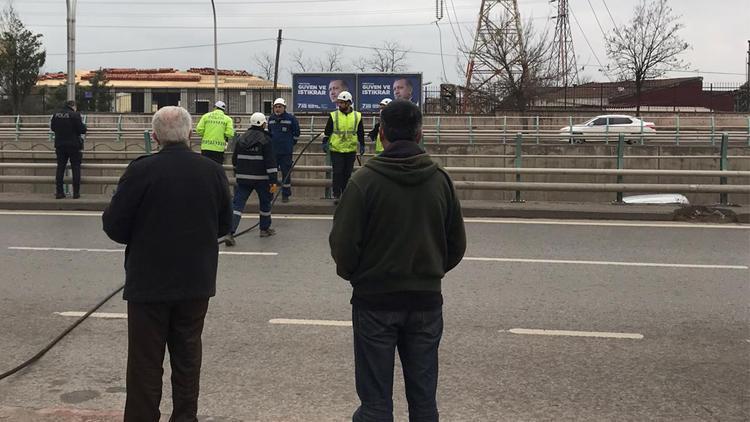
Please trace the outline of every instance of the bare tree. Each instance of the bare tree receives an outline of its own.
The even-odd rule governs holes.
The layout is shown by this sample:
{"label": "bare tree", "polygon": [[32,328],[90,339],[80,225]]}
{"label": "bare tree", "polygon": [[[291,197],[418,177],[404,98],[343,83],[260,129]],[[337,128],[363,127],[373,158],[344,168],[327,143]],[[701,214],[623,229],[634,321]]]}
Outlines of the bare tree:
{"label": "bare tree", "polygon": [[365,60],[366,66],[372,70],[378,72],[393,73],[402,72],[407,70],[407,56],[410,50],[396,41],[384,41],[381,47],[373,48],[373,55]]}
{"label": "bare tree", "polygon": [[616,27],[613,34],[606,37],[607,56],[617,64],[617,71],[623,80],[634,80],[636,93],[636,114],[640,115],[641,95],[644,82],[649,79],[654,79],[664,75],[667,70],[685,68],[686,64],[678,56],[690,46],[677,33],[685,26],[679,22],[679,16],[674,15],[666,0],[643,0],[635,7],[634,14],[629,24],[620,27]]}
{"label": "bare tree", "polygon": [[370,67],[368,63],[368,58],[361,56],[351,61],[351,63],[350,67],[351,67],[357,71],[363,73],[371,71]]}
{"label": "bare tree", "polygon": [[251,58],[255,66],[256,73],[268,80],[273,80],[275,64],[275,56],[268,52],[264,52],[256,54]]}
{"label": "bare tree", "polygon": [[301,49],[296,49],[291,54],[291,61],[293,65],[293,71],[298,72],[307,72],[312,70],[313,66],[309,59],[304,58],[304,51]]}
{"label": "bare tree", "polygon": [[[538,34],[529,19],[516,36],[510,37],[503,31],[497,31],[482,33],[478,42],[483,46],[471,56],[468,51],[463,51],[477,62],[481,62],[488,70],[480,74],[474,73],[467,94],[470,102],[469,106],[479,111],[487,112],[499,107],[525,112],[533,100],[540,94],[543,89],[552,85],[558,79],[553,69],[552,53],[554,46],[549,40],[549,33],[545,30]],[[515,21],[510,14],[503,14],[495,24],[500,28],[515,27]]]}
{"label": "bare tree", "polygon": [[321,57],[318,61],[318,67],[321,72],[340,72],[344,70],[343,61],[343,48],[336,46],[332,46],[325,54],[325,56]]}

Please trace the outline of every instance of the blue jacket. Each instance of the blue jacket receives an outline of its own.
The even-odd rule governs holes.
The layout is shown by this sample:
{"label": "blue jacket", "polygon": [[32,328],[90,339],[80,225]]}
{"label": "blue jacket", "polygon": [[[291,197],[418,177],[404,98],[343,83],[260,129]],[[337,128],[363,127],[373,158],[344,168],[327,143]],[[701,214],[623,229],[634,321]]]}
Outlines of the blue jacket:
{"label": "blue jacket", "polygon": [[268,130],[271,135],[273,148],[276,155],[291,155],[293,152],[293,148],[297,141],[300,135],[300,129],[298,121],[292,114],[285,112],[280,115],[272,114],[268,119]]}

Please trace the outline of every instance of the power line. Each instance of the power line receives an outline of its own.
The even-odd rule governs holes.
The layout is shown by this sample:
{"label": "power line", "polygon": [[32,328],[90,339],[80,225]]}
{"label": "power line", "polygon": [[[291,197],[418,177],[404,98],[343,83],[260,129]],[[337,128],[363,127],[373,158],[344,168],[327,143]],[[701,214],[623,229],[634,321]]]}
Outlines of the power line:
{"label": "power line", "polygon": [[617,29],[617,25],[610,11],[606,2],[606,0],[602,0],[602,1],[609,16],[614,26],[615,30]]}
{"label": "power line", "polygon": [[[78,4],[95,4],[102,7],[119,6],[128,7],[132,5],[147,5],[151,6],[155,5],[180,6],[188,4],[206,6],[205,0],[182,0],[174,2],[156,1],[129,1],[125,2],[117,1],[79,0]],[[348,2],[350,0],[284,0],[286,1],[275,0],[274,3],[278,5],[280,2],[282,5],[291,4],[308,4],[325,3]],[[221,5],[232,5],[269,4],[268,0],[239,0],[235,1],[229,0],[222,0]],[[48,0],[35,0],[33,5],[42,4],[62,4],[58,1]],[[31,4],[24,4],[27,6]]]}
{"label": "power line", "polygon": [[600,68],[610,82],[612,82],[612,79],[606,69],[602,64],[598,57],[598,56],[592,47],[576,16],[573,12],[572,8],[569,8],[570,13],[573,17],[576,24],[584,38],[585,41],[600,67]]}
{"label": "power line", "polygon": [[602,34],[606,40],[607,35],[601,24],[601,23],[598,18],[597,14],[593,7],[590,0],[587,0],[588,3],[591,9],[597,24],[602,33]]}
{"label": "power line", "polygon": [[[383,47],[371,46],[366,46],[350,44],[327,42],[308,40],[299,39],[291,38],[284,38],[284,41],[288,41],[311,44],[334,46],[354,48],[359,49],[374,50],[383,50]],[[419,51],[403,49],[395,49],[392,51],[398,52],[414,54],[418,54],[435,56],[439,56],[442,54],[438,52],[433,52]],[[448,56],[458,57],[458,55],[452,54],[444,54]]]}
{"label": "power line", "polygon": [[[287,29],[332,29],[330,28],[343,29],[372,28],[383,27],[399,27],[404,28],[422,26],[431,26],[432,22],[428,23],[407,23],[385,24],[344,25],[308,26],[309,25],[269,26],[262,27],[258,26],[249,27],[245,26],[219,26],[218,29],[229,30],[243,30],[247,31],[252,30]],[[77,28],[110,29],[167,29],[184,30],[207,29],[213,29],[213,26],[175,26],[153,25],[77,25]],[[27,24],[31,27],[64,27],[67,25],[51,24]],[[464,24],[469,22],[460,22]]]}
{"label": "power line", "polygon": [[[77,55],[111,54],[143,52],[157,51],[174,50],[208,47],[213,47],[213,43],[209,44],[200,44],[180,46],[149,48],[140,49],[118,50],[84,52],[76,52]],[[216,44],[220,46],[229,45],[236,45],[267,41],[275,41],[275,38],[264,38],[262,39],[247,40],[228,42],[221,42]],[[47,56],[62,56],[67,55],[67,53],[48,53]]]}

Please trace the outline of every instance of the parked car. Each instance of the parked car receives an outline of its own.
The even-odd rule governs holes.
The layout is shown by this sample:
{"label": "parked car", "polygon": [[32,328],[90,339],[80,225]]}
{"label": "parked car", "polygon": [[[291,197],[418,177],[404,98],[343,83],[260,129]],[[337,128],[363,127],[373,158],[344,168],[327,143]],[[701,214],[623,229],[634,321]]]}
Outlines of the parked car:
{"label": "parked car", "polygon": [[[650,135],[656,132],[654,122],[647,122],[632,116],[626,115],[600,115],[589,120],[584,123],[571,126],[567,126],[560,129],[560,134],[565,136],[564,141],[572,143],[582,143],[588,141],[603,141],[607,135],[611,135],[610,140],[616,139],[620,133],[626,134],[626,139],[629,143],[639,139],[641,134]],[[628,135],[638,135],[638,138]]]}

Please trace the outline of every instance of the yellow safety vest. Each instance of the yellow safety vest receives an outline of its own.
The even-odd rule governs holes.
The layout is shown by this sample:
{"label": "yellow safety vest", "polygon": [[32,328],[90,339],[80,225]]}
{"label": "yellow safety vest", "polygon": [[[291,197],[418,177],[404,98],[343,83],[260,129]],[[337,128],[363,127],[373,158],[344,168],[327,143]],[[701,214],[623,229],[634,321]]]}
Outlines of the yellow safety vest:
{"label": "yellow safety vest", "polygon": [[378,135],[376,136],[375,145],[375,153],[378,154],[384,151],[384,148],[381,142],[380,136],[378,132]]}
{"label": "yellow safety vest", "polygon": [[214,111],[204,114],[201,118],[196,126],[196,132],[202,137],[201,146],[201,150],[206,150],[220,152],[224,152],[226,147],[226,139],[232,138],[235,133],[233,126],[233,121],[231,117],[225,115],[223,111],[219,109],[215,109]]}
{"label": "yellow safety vest", "polygon": [[361,120],[361,112],[353,111],[347,114],[342,113],[338,110],[330,113],[333,123],[333,131],[329,139],[330,150],[334,152],[344,153],[355,152],[358,150],[358,144],[357,129]]}

